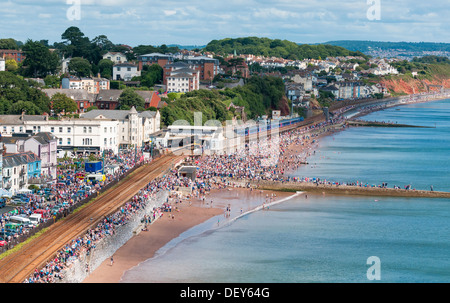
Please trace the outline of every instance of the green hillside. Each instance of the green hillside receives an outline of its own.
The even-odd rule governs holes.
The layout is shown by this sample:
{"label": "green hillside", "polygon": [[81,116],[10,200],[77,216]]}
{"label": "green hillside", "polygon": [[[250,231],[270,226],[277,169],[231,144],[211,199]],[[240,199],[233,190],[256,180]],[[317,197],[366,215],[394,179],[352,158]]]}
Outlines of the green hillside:
{"label": "green hillside", "polygon": [[293,60],[312,59],[324,59],[329,56],[343,56],[356,55],[365,56],[360,52],[356,52],[350,51],[342,47],[330,45],[316,45],[300,44],[286,40],[252,37],[245,37],[243,38],[228,38],[220,40],[214,40],[208,43],[203,50],[223,55],[227,54],[231,54],[235,52],[238,54],[247,54],[260,55],[270,57],[270,56]]}

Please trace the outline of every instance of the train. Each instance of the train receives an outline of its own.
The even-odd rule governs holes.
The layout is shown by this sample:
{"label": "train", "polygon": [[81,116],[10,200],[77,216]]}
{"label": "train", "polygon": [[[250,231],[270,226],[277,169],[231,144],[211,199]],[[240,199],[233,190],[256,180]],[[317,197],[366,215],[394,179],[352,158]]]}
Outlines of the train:
{"label": "train", "polygon": [[287,119],[279,120],[261,120],[254,124],[250,125],[246,125],[236,128],[235,131],[238,135],[243,135],[247,136],[255,134],[261,131],[271,131],[272,129],[281,128],[288,126],[294,125],[304,121],[304,117],[298,117],[296,118]]}

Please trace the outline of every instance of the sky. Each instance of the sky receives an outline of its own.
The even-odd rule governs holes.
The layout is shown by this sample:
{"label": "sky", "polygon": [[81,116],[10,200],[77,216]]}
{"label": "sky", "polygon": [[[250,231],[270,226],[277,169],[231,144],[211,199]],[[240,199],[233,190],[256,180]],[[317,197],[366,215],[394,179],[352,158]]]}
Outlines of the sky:
{"label": "sky", "polygon": [[212,40],[217,39],[253,36],[275,39],[284,39],[299,43],[320,43],[337,40],[353,40],[425,42],[443,42],[450,43],[450,6],[446,0],[311,0],[307,1],[301,0],[188,0],[62,0],[0,0],[0,38],[12,38],[24,42],[28,39],[37,40],[49,40],[50,44],[62,41],[61,35],[69,26],[77,26],[90,40],[100,35],[106,35],[113,43],[133,46],[144,45],[178,44],[183,45],[205,45]]}

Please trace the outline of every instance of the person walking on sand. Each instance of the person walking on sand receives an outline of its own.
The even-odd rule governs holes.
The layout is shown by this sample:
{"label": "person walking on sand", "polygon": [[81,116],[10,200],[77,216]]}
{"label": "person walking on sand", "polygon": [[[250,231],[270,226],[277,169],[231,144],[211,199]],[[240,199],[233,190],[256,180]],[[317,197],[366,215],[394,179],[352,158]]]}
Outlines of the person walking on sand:
{"label": "person walking on sand", "polygon": [[111,256],[110,261],[110,265],[113,266],[114,261],[113,256]]}

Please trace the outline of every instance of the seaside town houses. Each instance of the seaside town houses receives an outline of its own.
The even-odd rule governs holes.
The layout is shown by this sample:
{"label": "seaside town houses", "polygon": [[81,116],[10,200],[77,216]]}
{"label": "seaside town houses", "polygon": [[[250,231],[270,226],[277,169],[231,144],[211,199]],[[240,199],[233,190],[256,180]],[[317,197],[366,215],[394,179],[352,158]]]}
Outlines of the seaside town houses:
{"label": "seaside town houses", "polygon": [[127,56],[119,52],[107,52],[107,53],[103,55],[103,59],[108,59],[112,61],[112,62],[116,64],[125,63],[127,62]]}
{"label": "seaside town houses", "polygon": [[[56,139],[57,151],[61,154],[67,151],[74,153],[78,152],[83,153],[96,153],[110,150],[117,154],[120,148],[142,147],[151,140],[151,134],[160,130],[160,112],[144,111],[139,114],[133,106],[130,111],[106,110],[94,110],[78,118],[60,117],[58,120],[50,119],[48,115],[39,116],[25,115],[4,115],[0,116],[0,122],[1,126],[0,130],[4,140],[7,136],[12,137],[19,134],[28,134],[51,133]],[[52,148],[49,152],[56,155],[56,150]]]}
{"label": "seaside town houses", "polygon": [[131,81],[133,77],[137,77],[141,75],[141,71],[138,70],[138,66],[134,64],[130,63],[118,63],[113,66],[113,79],[119,81]]}
{"label": "seaside town houses", "polygon": [[22,152],[21,153],[11,154],[5,154],[2,159],[2,177],[3,189],[7,190],[10,193],[14,194],[23,190],[27,190],[29,185],[32,184],[41,177],[41,160],[34,152]]}
{"label": "seaside town houses", "polygon": [[[26,152],[30,152],[36,155],[40,160],[40,176],[52,180],[56,179],[57,155],[57,137],[50,133],[41,132],[33,135],[30,131],[27,133],[15,133],[8,137],[4,136],[3,138],[5,150],[7,154],[14,154]],[[35,175],[34,177],[39,177]]]}
{"label": "seaside town houses", "polygon": [[168,92],[188,92],[199,89],[200,81],[200,72],[194,69],[193,66],[186,63],[182,61],[171,63],[164,66],[163,74],[164,72],[163,81],[164,85],[166,85]]}

